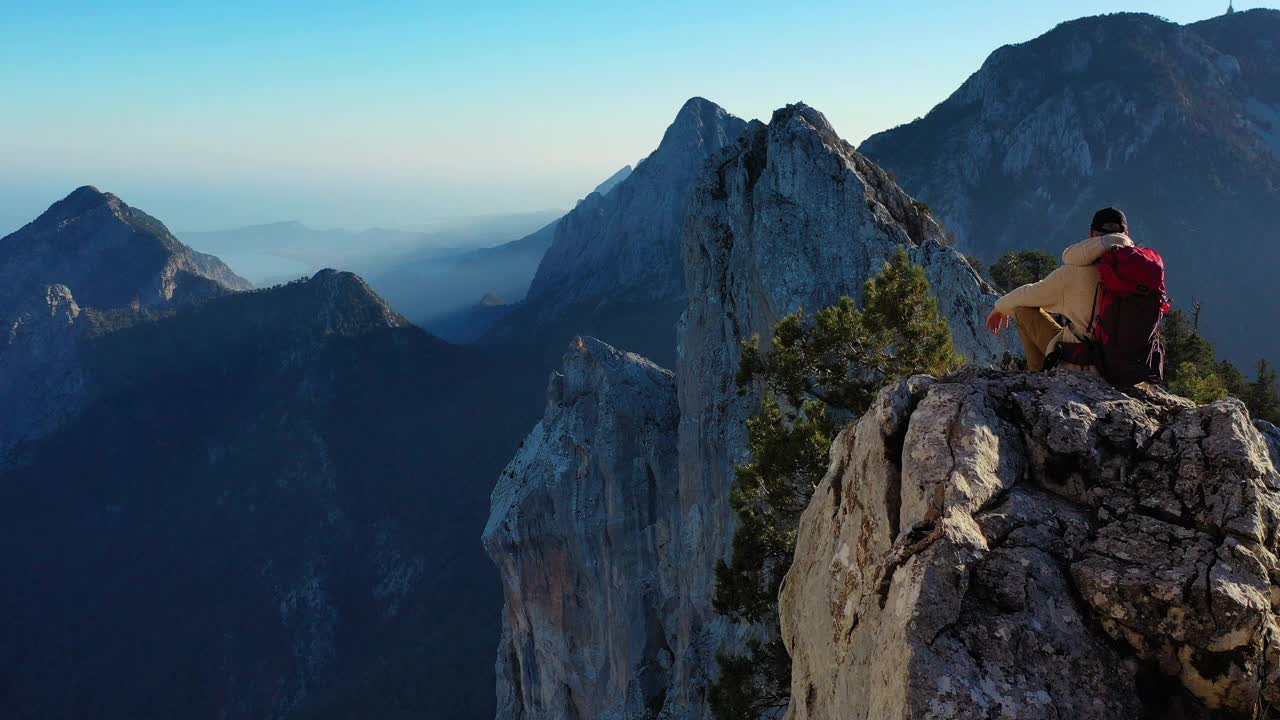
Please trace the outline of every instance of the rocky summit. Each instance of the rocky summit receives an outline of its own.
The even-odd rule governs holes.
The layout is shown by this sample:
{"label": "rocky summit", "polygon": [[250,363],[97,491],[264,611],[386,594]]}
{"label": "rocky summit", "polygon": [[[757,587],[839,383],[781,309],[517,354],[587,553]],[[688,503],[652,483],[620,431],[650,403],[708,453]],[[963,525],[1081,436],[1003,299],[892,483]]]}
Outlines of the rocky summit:
{"label": "rocky summit", "polygon": [[58,284],[66,286],[82,306],[102,308],[163,305],[192,301],[251,286],[215,257],[195,252],[177,240],[161,222],[112,195],[87,185],[77,189],[26,226],[0,239],[0,317],[7,317],[13,306],[23,298],[42,293],[46,286]]}
{"label": "rocky summit", "polygon": [[991,363],[1007,349],[980,326],[995,297],[958,254],[940,244],[942,229],[880,170],[839,139],[821,113],[798,104],[776,112],[769,125],[755,122],[707,162],[691,194],[681,253],[688,301],[677,331],[679,355],[674,379],[651,364],[591,340],[569,350],[562,372],[551,381],[547,413],[504,473],[493,496],[486,543],[506,587],[505,632],[498,651],[500,718],[648,717],[704,718],[706,689],[717,673],[716,654],[745,637],[711,609],[715,562],[729,553],[734,523],[728,501],[736,465],[747,459],[744,420],[754,412],[760,397],[741,396],[734,381],[743,341],[758,333],[766,337],[776,320],[801,307],[817,310],[848,294],[860,299],[864,285],[900,247],[925,268],[958,347],[976,364]]}
{"label": "rocky summit", "polygon": [[866,415],[836,438],[829,469],[802,518],[795,560],[780,597],[783,636],[794,662],[789,718],[1182,718],[1249,717],[1280,700],[1280,630],[1273,604],[1280,591],[1280,477],[1263,437],[1237,400],[1200,407],[1157,390],[1123,394],[1091,376],[1075,373],[1011,374],[969,369],[951,379],[915,378],[886,388]]}
{"label": "rocky summit", "polygon": [[493,494],[491,515],[482,539],[503,580],[506,604],[498,667],[499,682],[498,715],[505,718],[567,717],[640,718],[664,702],[674,661],[668,638],[675,632],[663,608],[663,599],[674,595],[683,569],[667,548],[676,542],[679,487],[676,456],[677,392],[672,374],[635,355],[621,352],[593,338],[575,339],[548,385],[546,412],[499,479]]}
{"label": "rocky summit", "polygon": [[543,338],[552,337],[549,360],[558,358],[560,345],[571,336],[594,333],[666,363],[674,360],[675,324],[685,305],[685,279],[681,258],[681,240],[690,197],[708,158],[735,140],[747,123],[707,100],[693,97],[682,106],[656,149],[630,172],[610,179],[557,222],[553,241],[542,259],[524,302],[515,307],[488,332],[486,342],[511,342],[534,337],[538,355],[548,355]]}
{"label": "rocky summit", "polygon": [[1086,235],[1094,210],[1111,204],[1127,210],[1134,238],[1165,255],[1174,304],[1187,309],[1200,302],[1205,333],[1235,363],[1251,367],[1259,353],[1280,362],[1280,334],[1258,334],[1239,319],[1280,303],[1271,270],[1280,260],[1273,238],[1280,221],[1280,21],[1280,11],[1254,9],[1183,26],[1149,15],[1126,13],[1072,20],[1027,43],[999,48],[958,90],[923,118],[868,138],[859,150],[895,174],[907,191],[930,205],[967,251],[991,262],[1009,250],[1042,249],[1054,255]]}

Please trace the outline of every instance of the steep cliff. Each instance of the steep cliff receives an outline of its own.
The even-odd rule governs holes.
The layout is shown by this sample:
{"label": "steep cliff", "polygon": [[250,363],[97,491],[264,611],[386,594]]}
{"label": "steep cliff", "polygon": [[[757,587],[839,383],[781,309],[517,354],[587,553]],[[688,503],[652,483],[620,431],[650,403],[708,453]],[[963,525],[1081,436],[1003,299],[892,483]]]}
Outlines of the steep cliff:
{"label": "steep cliff", "polygon": [[[510,487],[548,487],[556,500],[519,505],[521,534],[495,555],[507,589],[507,633],[499,647],[501,718],[646,717],[705,718],[705,689],[717,673],[716,653],[742,639],[711,607],[715,561],[728,555],[734,523],[728,500],[736,465],[747,459],[744,420],[754,412],[760,398],[740,395],[734,382],[742,341],[757,333],[767,336],[775,320],[802,306],[816,310],[847,294],[860,298],[864,285],[899,247],[925,268],[960,350],[976,363],[991,363],[1006,347],[980,327],[994,298],[958,254],[937,244],[942,231],[886,175],[838,138],[821,113],[799,104],[777,111],[769,125],[755,122],[707,164],[690,200],[681,253],[689,303],[677,331],[679,354],[675,383],[679,427],[671,428],[670,407],[649,421],[671,433],[651,441],[679,470],[656,475],[657,485],[634,487],[613,504],[579,505],[578,483],[550,484],[548,467],[589,487],[597,481],[565,468],[564,451],[547,444],[548,418],[531,436],[495,492],[490,527],[503,527],[511,516]],[[626,561],[637,553],[635,542],[619,550],[612,537],[580,519],[572,528],[562,524],[563,507],[584,513],[603,513],[614,524],[633,514],[662,542],[645,548],[644,567],[657,581],[636,587],[598,582],[583,570]],[[588,435],[577,443],[626,467],[655,466],[613,435]],[[609,688],[620,688],[618,677],[629,678],[626,705],[572,673],[587,667],[607,667]],[[585,637],[584,629],[599,621],[599,614],[569,613],[588,598],[627,630]],[[633,419],[652,412],[636,405],[621,413]],[[575,407],[593,407],[599,399],[583,399]],[[553,561],[541,560],[546,548],[554,548]]]}
{"label": "steep cliff", "polygon": [[500,478],[493,495],[491,515],[482,540],[502,575],[506,605],[498,668],[500,690],[498,715],[505,718],[583,717],[616,719],[645,717],[662,704],[671,679],[673,628],[668,628],[662,600],[672,595],[681,569],[669,552],[677,527],[676,398],[672,374],[635,355],[620,352],[597,340],[589,338],[573,342],[548,387],[546,413]]}
{"label": "steep cliff", "polygon": [[859,150],[896,175],[907,191],[930,204],[968,251],[990,261],[1012,249],[1042,249],[1054,254],[1085,236],[1089,219],[1095,209],[1112,204],[1127,210],[1135,238],[1161,251],[1168,263],[1170,291],[1176,304],[1203,303],[1203,326],[1208,337],[1236,363],[1251,366],[1259,353],[1280,360],[1280,335],[1260,336],[1241,320],[1280,302],[1269,271],[1280,259],[1271,238],[1280,219],[1280,94],[1276,68],[1280,66],[1280,11],[1257,9],[1183,26],[1149,15],[1123,13],[1071,21],[1029,42],[998,48],[972,77],[921,120],[870,137]]}
{"label": "steep cliff", "polygon": [[1280,587],[1277,532],[1280,527],[1280,481],[1264,441],[1239,402],[1230,400],[1199,407],[1158,391],[1122,394],[1099,380],[1077,373],[1011,374],[971,369],[947,380],[915,379],[884,389],[871,411],[836,439],[830,467],[803,517],[794,563],[781,592],[783,635],[794,661],[790,718],[1210,718],[1214,710],[1250,714],[1280,700],[1278,629],[1272,601]]}

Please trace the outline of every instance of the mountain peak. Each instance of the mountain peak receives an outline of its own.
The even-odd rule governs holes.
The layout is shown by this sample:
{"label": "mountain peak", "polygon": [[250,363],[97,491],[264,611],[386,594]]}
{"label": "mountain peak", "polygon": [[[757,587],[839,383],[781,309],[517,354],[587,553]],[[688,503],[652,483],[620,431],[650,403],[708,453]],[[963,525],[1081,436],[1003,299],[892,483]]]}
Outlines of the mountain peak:
{"label": "mountain peak", "polygon": [[67,286],[84,306],[102,309],[139,305],[153,306],[192,301],[231,290],[247,289],[251,286],[215,257],[197,253],[180,242],[159,220],[124,203],[120,198],[88,184],[72,191],[23,228],[0,239],[0,317],[10,309],[15,299],[35,286],[58,284]]}
{"label": "mountain peak", "polygon": [[121,204],[119,198],[112,194],[100,191],[96,186],[86,185],[75,189],[61,200],[54,203],[35,221],[48,220],[60,221],[86,213],[104,205]]}
{"label": "mountain peak", "polygon": [[608,194],[591,196],[557,223],[554,242],[543,257],[521,313],[531,314],[533,320],[521,320],[522,314],[514,314],[503,323],[529,322],[540,325],[564,314],[567,308],[579,305],[588,314],[598,314],[602,308],[630,303],[665,303],[672,309],[684,302],[680,241],[688,198],[708,159],[737,140],[747,123],[706,99],[697,97],[684,103],[657,148]]}
{"label": "mountain peak", "polygon": [[656,151],[650,158],[672,154],[684,154],[694,150],[712,140],[712,145],[723,145],[732,140],[745,124],[742,120],[732,115],[715,103],[700,97],[694,97],[685,102],[668,128]]}
{"label": "mountain peak", "polygon": [[704,114],[720,112],[725,112],[723,108],[717,104],[707,99],[700,96],[694,96],[687,100],[682,106],[678,115],[693,114]]}
{"label": "mountain peak", "polygon": [[775,111],[771,117],[770,128],[786,128],[795,123],[801,123],[816,130],[824,142],[836,145],[840,145],[844,143],[839,137],[834,128],[826,117],[818,110],[801,102],[797,102],[786,106]]}
{"label": "mountain peak", "polygon": [[366,330],[371,327],[402,327],[410,324],[401,316],[360,277],[354,273],[327,268],[319,271],[309,279],[298,282],[309,294],[322,296],[322,302],[318,316],[333,332],[349,334]]}
{"label": "mountain peak", "polygon": [[63,199],[69,201],[91,198],[102,199],[107,198],[109,194],[103,192],[93,185],[86,185],[76,188]]}
{"label": "mountain peak", "polygon": [[337,292],[350,293],[377,298],[376,294],[368,284],[359,276],[352,272],[339,270],[331,268],[324,268],[314,274],[308,282],[315,287]]}

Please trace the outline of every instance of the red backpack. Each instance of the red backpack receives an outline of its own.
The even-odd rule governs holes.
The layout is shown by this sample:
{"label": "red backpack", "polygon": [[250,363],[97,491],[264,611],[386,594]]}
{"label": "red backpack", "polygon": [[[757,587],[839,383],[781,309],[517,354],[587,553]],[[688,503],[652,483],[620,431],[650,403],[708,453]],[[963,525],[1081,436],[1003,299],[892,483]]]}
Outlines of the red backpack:
{"label": "red backpack", "polygon": [[1100,279],[1094,317],[1089,329],[1094,339],[1092,354],[1095,366],[1108,381],[1117,386],[1130,386],[1143,381],[1159,382],[1163,380],[1164,351],[1161,335],[1161,325],[1164,314],[1170,309],[1166,288],[1164,263],[1160,254],[1150,248],[1119,246],[1108,250],[1098,262]]}

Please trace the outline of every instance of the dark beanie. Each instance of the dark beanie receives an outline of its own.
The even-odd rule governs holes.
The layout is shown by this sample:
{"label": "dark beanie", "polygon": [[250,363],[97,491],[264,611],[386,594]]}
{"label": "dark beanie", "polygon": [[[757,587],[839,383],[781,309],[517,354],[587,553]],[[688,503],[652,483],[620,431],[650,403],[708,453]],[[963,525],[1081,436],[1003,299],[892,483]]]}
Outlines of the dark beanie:
{"label": "dark beanie", "polygon": [[1098,232],[1107,233],[1127,233],[1128,229],[1127,217],[1120,209],[1109,207],[1097,211],[1093,217],[1091,224],[1091,229]]}

